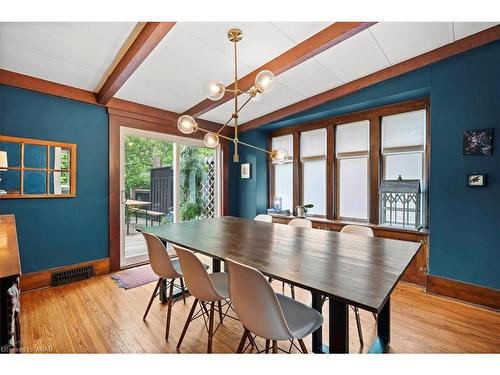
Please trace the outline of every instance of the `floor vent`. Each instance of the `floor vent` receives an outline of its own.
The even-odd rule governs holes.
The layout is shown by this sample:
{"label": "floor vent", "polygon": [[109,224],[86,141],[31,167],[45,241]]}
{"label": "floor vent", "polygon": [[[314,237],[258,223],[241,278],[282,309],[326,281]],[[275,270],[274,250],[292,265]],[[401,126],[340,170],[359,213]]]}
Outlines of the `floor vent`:
{"label": "floor vent", "polygon": [[89,265],[91,266],[86,266],[52,273],[51,278],[51,286],[56,286],[68,284],[73,282],[82,280],[87,279],[93,276],[93,266]]}

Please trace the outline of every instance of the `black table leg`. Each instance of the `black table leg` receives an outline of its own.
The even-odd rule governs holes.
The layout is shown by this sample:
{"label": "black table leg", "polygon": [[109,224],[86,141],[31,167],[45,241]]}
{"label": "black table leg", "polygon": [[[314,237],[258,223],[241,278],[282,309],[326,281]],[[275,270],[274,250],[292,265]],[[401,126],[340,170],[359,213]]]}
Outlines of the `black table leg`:
{"label": "black table leg", "polygon": [[382,353],[386,352],[390,343],[390,296],[386,302],[381,311],[379,312],[377,322],[377,336],[372,346],[369,351],[369,353]]}
{"label": "black table leg", "polygon": [[329,301],[329,353],[349,353],[349,307],[346,303],[330,298]]}
{"label": "black table leg", "polygon": [[168,299],[167,294],[166,281],[164,278],[160,284],[159,298],[161,303],[163,303],[167,302]]}
{"label": "black table leg", "polygon": [[[321,327],[312,333],[312,349],[313,353],[325,353],[323,346],[322,333],[322,327]],[[321,294],[311,292],[312,298],[312,308],[316,309],[321,315],[322,311]]]}
{"label": "black table leg", "polygon": [[212,271],[213,273],[218,272],[220,272],[221,268],[221,261],[219,260],[220,259],[212,258]]}

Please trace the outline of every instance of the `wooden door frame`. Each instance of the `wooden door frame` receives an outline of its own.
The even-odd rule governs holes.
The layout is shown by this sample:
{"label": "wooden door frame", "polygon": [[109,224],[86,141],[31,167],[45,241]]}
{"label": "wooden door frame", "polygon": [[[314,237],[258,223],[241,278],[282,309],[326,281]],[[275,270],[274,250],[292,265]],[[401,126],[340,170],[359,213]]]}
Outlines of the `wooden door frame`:
{"label": "wooden door frame", "polygon": [[[120,248],[121,244],[120,227],[120,128],[124,127],[155,132],[165,134],[180,136],[175,121],[144,117],[122,111],[118,113],[108,108],[109,118],[109,138],[108,161],[109,165],[108,176],[108,218],[110,272],[120,270]],[[222,215],[227,215],[229,211],[228,203],[229,201],[228,193],[227,174],[229,169],[227,165],[229,158],[227,157],[228,149],[227,141],[221,143],[222,164],[221,169],[222,173],[221,180],[222,195],[221,199],[222,209],[221,208]],[[202,139],[204,134],[198,132],[186,137],[191,138]]]}

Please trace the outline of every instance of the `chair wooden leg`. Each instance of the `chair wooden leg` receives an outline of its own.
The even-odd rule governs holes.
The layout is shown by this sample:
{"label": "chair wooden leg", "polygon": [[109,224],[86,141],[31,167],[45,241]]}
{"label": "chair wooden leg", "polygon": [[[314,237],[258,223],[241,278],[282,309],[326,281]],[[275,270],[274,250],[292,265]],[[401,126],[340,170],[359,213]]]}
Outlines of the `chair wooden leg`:
{"label": "chair wooden leg", "polygon": [[186,302],[185,293],[185,289],[184,284],[183,277],[180,278],[181,291],[183,299],[184,305]]}
{"label": "chair wooden leg", "polygon": [[180,347],[186,332],[191,321],[196,307],[198,303],[198,299],[195,299],[194,301],[191,309],[184,327],[180,337],[179,341],[177,345],[177,349],[181,348]]}
{"label": "chair wooden leg", "polygon": [[244,346],[246,342],[246,340],[249,334],[249,332],[246,328],[245,330],[239,344],[237,351],[237,353],[242,353],[243,351]]}
{"label": "chair wooden leg", "polygon": [[171,319],[171,315],[173,300],[173,295],[174,279],[172,279],[170,283],[169,294],[168,299],[167,318],[166,327],[165,340],[168,341],[170,324]]}
{"label": "chair wooden leg", "polygon": [[218,301],[218,303],[219,317],[221,324],[223,321],[222,306],[222,305],[221,301]]}
{"label": "chair wooden leg", "polygon": [[308,352],[303,340],[302,339],[298,339],[299,344],[302,352],[303,354],[307,354]]}
{"label": "chair wooden leg", "polygon": [[291,291],[291,295],[292,299],[295,299],[295,292],[294,285],[290,285]]}
{"label": "chair wooden leg", "polygon": [[358,334],[361,347],[362,346],[364,345],[363,338],[361,323],[360,318],[359,312],[359,308],[358,307],[354,307],[358,332]]}
{"label": "chair wooden leg", "polygon": [[146,310],[143,317],[143,320],[146,320],[146,318],[151,307],[153,301],[159,288],[161,283],[163,279],[161,278],[159,278],[151,297]]}
{"label": "chair wooden leg", "polygon": [[277,342],[278,341],[274,340],[272,342],[272,352],[273,354],[277,354],[278,352]]}
{"label": "chair wooden leg", "polygon": [[208,336],[208,340],[207,353],[212,353],[212,343],[213,335],[214,315],[214,306],[215,302],[211,302],[210,307],[209,323]]}
{"label": "chair wooden leg", "polygon": [[270,345],[270,340],[266,339],[265,348],[265,352],[266,354],[269,353]]}

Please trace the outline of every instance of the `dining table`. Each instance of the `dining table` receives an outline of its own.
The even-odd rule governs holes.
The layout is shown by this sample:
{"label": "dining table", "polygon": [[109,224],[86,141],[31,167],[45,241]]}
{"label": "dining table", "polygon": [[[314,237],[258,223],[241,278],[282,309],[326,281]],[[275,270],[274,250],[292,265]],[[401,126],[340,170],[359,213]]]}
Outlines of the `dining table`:
{"label": "dining table", "polygon": [[323,301],[328,298],[328,327],[329,333],[328,346],[323,343],[321,327],[312,334],[312,351],[316,353],[349,353],[349,305],[377,314],[377,333],[368,353],[382,353],[387,351],[391,335],[391,295],[406,269],[421,247],[420,243],[348,234],[318,229],[297,227],[228,216],[168,224],[140,229],[156,236],[165,242],[184,247],[212,258],[214,272],[221,272],[221,262],[231,259],[256,269],[268,277],[308,290],[311,294],[311,306],[322,313]]}

